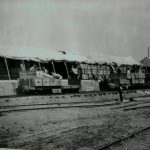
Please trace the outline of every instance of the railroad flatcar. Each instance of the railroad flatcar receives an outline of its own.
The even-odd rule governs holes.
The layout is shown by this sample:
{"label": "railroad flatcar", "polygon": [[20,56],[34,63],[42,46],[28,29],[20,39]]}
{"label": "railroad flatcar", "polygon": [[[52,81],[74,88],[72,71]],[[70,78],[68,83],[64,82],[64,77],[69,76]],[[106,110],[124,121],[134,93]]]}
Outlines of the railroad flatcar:
{"label": "railroad flatcar", "polygon": [[42,71],[22,71],[19,73],[20,77],[18,80],[18,94],[30,94],[39,93],[54,93],[71,92],[78,92],[81,86],[81,81],[78,79],[58,79],[53,77],[53,76],[42,73]]}

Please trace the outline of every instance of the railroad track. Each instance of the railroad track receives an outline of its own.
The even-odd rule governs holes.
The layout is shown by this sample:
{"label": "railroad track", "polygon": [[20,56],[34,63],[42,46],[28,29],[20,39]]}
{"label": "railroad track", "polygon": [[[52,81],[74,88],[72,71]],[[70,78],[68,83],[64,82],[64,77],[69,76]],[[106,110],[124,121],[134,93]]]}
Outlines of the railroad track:
{"label": "railroad track", "polygon": [[[150,104],[150,100],[143,100],[141,101],[135,101],[132,103],[130,102],[126,103],[126,105],[117,106],[112,108],[112,110],[116,110],[121,109],[126,110],[127,108],[127,110],[132,107],[135,107],[136,109],[136,105],[138,107],[137,105],[145,104]],[[150,105],[148,105],[148,106],[149,106]]]}
{"label": "railroad track", "polygon": [[36,106],[49,105],[53,105],[51,106],[56,105],[62,105],[66,104],[70,105],[75,104],[79,104],[92,103],[106,103],[103,101],[93,101],[81,102],[77,101],[75,102],[60,102],[62,103],[59,102],[55,103],[57,102],[53,103],[54,102],[50,103],[44,103],[30,104],[16,105],[2,105],[1,104],[0,109],[3,108],[13,108],[27,106]]}
{"label": "railroad track", "polygon": [[[8,109],[5,107],[2,108],[1,106],[0,113],[6,113],[13,112],[24,111],[35,110],[50,109],[68,108],[78,107],[81,108],[87,108],[96,107],[100,107],[111,106],[118,105],[121,103],[115,102],[99,103],[98,102],[94,103],[91,102],[89,103],[84,102],[86,103],[81,102],[83,103],[78,102],[80,103],[71,104],[67,103],[69,104],[65,103],[67,104],[48,104],[50,105],[44,104],[43,106],[39,105],[31,105],[21,106],[18,108],[12,109]],[[8,108],[12,108],[10,107],[12,106],[8,107]],[[40,107],[37,107],[38,106]],[[23,108],[20,108],[21,107]]]}
{"label": "railroad track", "polygon": [[[112,110],[117,110],[122,109],[120,110],[126,111],[133,110],[141,108],[146,108],[150,107],[150,101],[138,102],[128,102],[124,104],[123,102],[123,104],[119,102],[114,101],[112,102],[101,102],[95,101],[97,102],[79,102],[67,103],[63,103],[47,104],[39,104],[25,105],[13,106],[9,106],[1,107],[0,112],[1,113],[3,113],[18,112],[34,110],[53,109],[71,108],[75,108],[76,107],[80,108],[84,108],[101,107],[105,107],[110,106]],[[116,107],[117,106],[119,107]]]}
{"label": "railroad track", "polygon": [[110,148],[112,146],[124,141],[130,139],[131,137],[135,137],[134,136],[139,134],[147,130],[150,130],[150,126],[146,126],[148,127],[145,127],[136,131],[133,132],[124,137],[121,138],[109,143],[104,145],[99,148],[96,149],[99,150],[104,150]]}
{"label": "railroad track", "polygon": [[[79,107],[82,108],[99,107],[111,106],[115,106],[111,108],[112,110],[123,109],[125,111],[132,110],[140,108],[145,108],[150,107],[150,101],[148,98],[147,100],[135,101],[131,102],[129,101],[123,104],[119,102],[114,99],[115,100],[105,102],[104,100],[102,101],[99,100],[95,101],[89,101],[85,102],[81,101],[71,102],[65,102],[59,103],[61,102],[53,103],[55,102],[47,103],[41,103],[33,104],[15,105],[6,105],[0,106],[0,113],[5,113],[23,111],[46,109],[50,109],[67,108]],[[140,106],[138,105],[143,105],[141,104],[145,104],[144,106]]]}
{"label": "railroad track", "polygon": [[[65,95],[74,96],[72,97],[77,96],[77,97],[80,96],[99,96],[97,95],[101,96],[100,95],[112,94],[116,94],[119,92],[117,91],[98,91],[96,92],[88,91],[86,92],[73,93],[69,93],[55,94],[50,94],[36,95],[22,95],[8,96],[0,96],[0,98],[16,98],[27,97],[32,96],[30,97],[35,96],[53,96],[51,97],[56,96],[67,96]],[[124,90],[123,93],[136,93],[136,90]],[[150,97],[150,94],[149,95]]]}

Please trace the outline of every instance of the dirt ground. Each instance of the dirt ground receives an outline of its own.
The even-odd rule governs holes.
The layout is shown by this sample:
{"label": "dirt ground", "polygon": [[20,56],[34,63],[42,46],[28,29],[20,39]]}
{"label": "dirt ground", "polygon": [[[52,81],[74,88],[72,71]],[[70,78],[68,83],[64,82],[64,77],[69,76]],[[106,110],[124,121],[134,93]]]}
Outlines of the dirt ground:
{"label": "dirt ground", "polygon": [[[125,136],[132,132],[142,128],[150,125],[150,112],[149,108],[140,109],[125,111],[121,109],[113,109],[112,110],[113,106],[108,106],[104,107],[80,108],[64,108],[52,109],[34,110],[17,112],[5,113],[0,113],[0,147],[16,148],[20,149],[43,150],[96,150],[100,148],[105,144],[107,144],[115,140]],[[42,96],[41,99],[37,96],[38,97],[22,97],[23,101],[19,100],[13,100],[17,98],[13,98],[9,99],[5,98],[1,99],[1,106],[6,104],[11,105],[15,102],[16,106],[18,101],[20,105],[23,104],[30,100],[30,103],[35,103],[36,100],[40,101],[44,102],[50,102],[49,98],[50,100],[54,98],[50,98],[46,96]],[[72,97],[72,99],[65,99],[68,101],[83,100],[81,101],[89,100],[100,100],[99,97],[85,97],[85,99],[82,97]],[[66,100],[54,97],[62,102]],[[119,105],[124,105],[123,103]]]}

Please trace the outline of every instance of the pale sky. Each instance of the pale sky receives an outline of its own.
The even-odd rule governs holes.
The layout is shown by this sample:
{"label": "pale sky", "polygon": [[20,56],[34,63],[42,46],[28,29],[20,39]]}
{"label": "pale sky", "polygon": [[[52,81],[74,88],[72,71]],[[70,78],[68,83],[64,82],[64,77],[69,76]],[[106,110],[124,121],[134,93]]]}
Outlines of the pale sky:
{"label": "pale sky", "polygon": [[[125,56],[132,55],[135,59],[140,60],[147,55],[147,47],[150,46],[150,0],[0,0],[0,47],[1,49],[6,46],[14,47],[28,47],[41,48],[43,49],[42,53],[44,53],[44,49],[48,49],[56,51],[60,50],[64,50],[77,51],[83,53],[97,53],[100,55],[101,53],[109,55]],[[19,53],[19,49],[13,50],[11,48],[4,51],[13,51],[15,53]],[[38,49],[36,53],[41,53]]]}

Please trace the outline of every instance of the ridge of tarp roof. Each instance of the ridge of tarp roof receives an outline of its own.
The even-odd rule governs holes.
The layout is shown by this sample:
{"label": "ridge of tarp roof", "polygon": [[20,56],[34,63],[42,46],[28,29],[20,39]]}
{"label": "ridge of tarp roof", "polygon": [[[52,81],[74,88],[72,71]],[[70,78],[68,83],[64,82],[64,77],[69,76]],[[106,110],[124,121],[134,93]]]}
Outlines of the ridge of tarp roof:
{"label": "ridge of tarp roof", "polygon": [[39,62],[47,62],[51,60],[62,61],[62,60],[71,61],[76,61],[88,63],[110,63],[114,62],[118,64],[131,65],[142,65],[132,57],[130,56],[124,57],[118,56],[114,56],[101,54],[97,55],[98,54],[90,54],[82,55],[82,54],[78,52],[68,51],[52,51],[48,49],[43,49],[46,51],[42,51],[44,50],[40,48],[23,48],[19,49],[18,47],[17,51],[16,51],[13,53],[8,52],[2,49],[2,51],[0,48],[0,56],[3,57],[14,59],[23,60],[31,60]]}
{"label": "ridge of tarp roof", "polygon": [[30,49],[24,48],[20,48],[22,49],[18,49],[13,53],[9,52],[5,52],[0,50],[0,56],[13,59],[30,60],[34,60],[32,59],[39,61],[47,62],[51,60],[62,61],[62,60],[71,61],[81,61],[79,62],[83,61],[86,62],[91,61],[88,58],[82,55],[81,55],[78,53],[77,52],[65,51],[67,53],[63,53],[63,51],[54,51],[46,49],[36,48],[28,48]]}
{"label": "ridge of tarp roof", "polygon": [[50,60],[61,61],[76,61],[83,62],[81,61],[85,62],[88,61],[86,57],[79,54],[74,53],[67,51],[63,52],[65,53],[61,52],[56,52],[53,54],[51,54],[51,55],[44,58],[38,57],[36,58],[42,62],[49,62]]}
{"label": "ridge of tarp roof", "polygon": [[127,65],[140,65],[142,64],[137,61],[131,56],[124,57],[118,56],[104,55],[105,54],[98,55],[96,54],[92,56],[89,58],[94,59],[92,60],[100,63],[110,63],[114,62],[120,65],[122,64]]}

